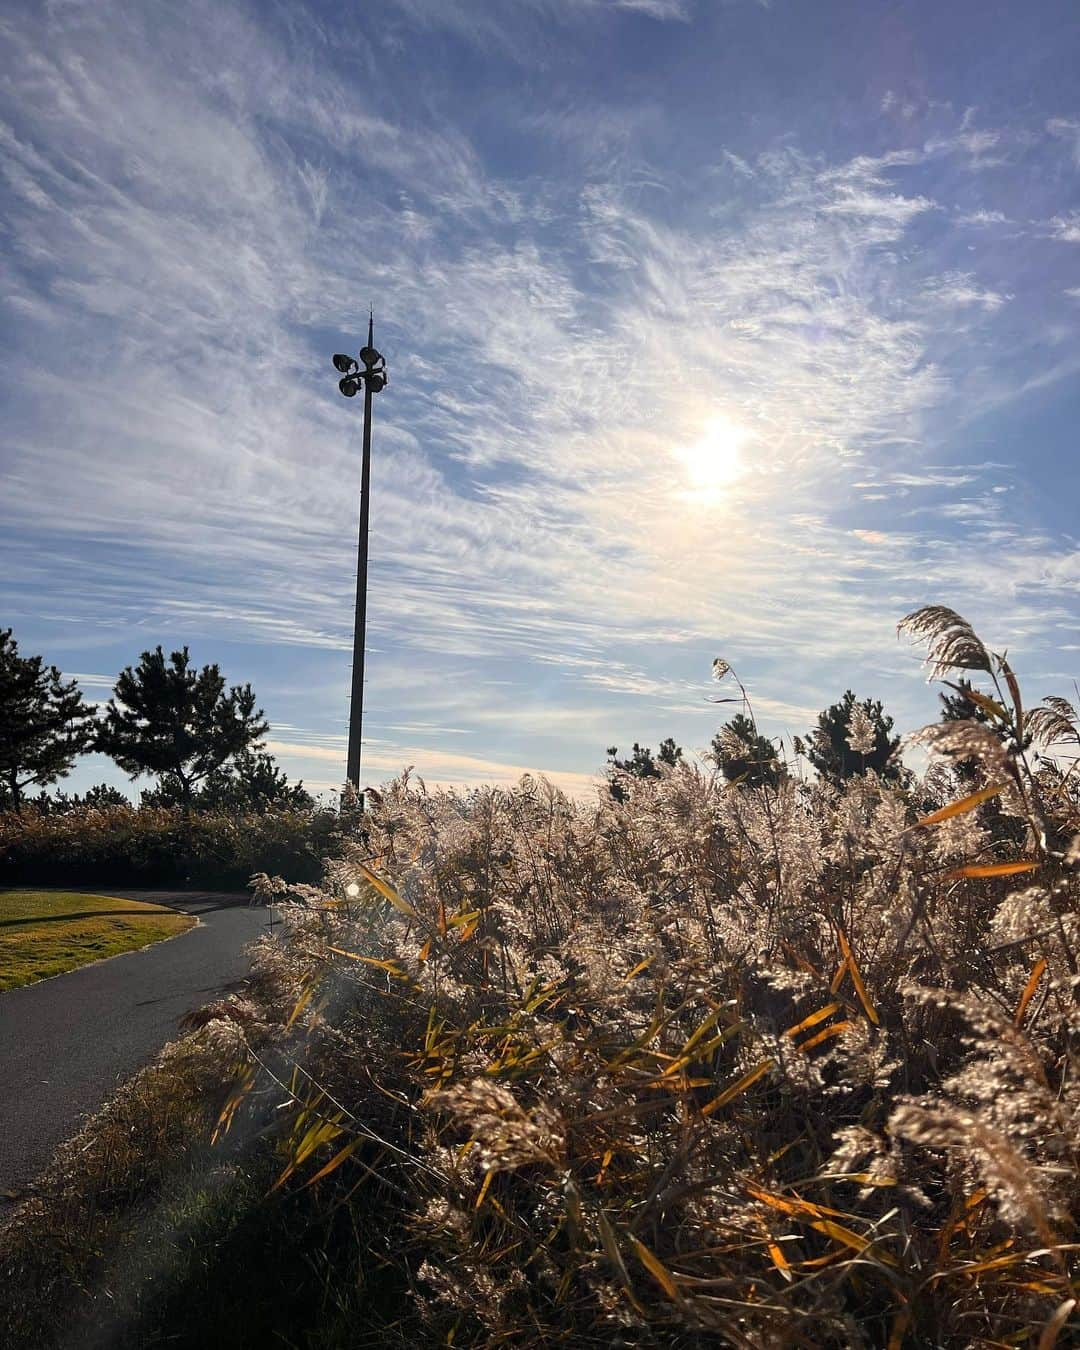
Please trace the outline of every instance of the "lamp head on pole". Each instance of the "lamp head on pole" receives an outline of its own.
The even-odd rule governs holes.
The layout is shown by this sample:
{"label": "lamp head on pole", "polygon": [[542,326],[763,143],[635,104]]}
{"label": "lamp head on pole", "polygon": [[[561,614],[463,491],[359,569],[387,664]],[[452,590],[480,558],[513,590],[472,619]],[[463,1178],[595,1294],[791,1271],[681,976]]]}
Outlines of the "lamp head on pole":
{"label": "lamp head on pole", "polygon": [[334,367],[343,378],[339,382],[339,392],[346,397],[352,398],[365,386],[372,393],[380,392],[388,382],[385,359],[373,346],[373,313],[369,313],[367,343],[359,353],[359,361],[345,354],[337,354],[332,358]]}

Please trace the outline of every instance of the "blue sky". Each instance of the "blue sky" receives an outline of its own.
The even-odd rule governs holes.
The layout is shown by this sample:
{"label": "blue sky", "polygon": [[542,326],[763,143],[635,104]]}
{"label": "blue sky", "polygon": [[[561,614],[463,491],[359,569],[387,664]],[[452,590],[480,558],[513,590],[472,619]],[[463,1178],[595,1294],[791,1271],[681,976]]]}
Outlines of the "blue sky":
{"label": "blue sky", "polygon": [[[916,652],[895,638],[895,621],[922,602],[950,603],[1013,656],[1031,697],[1070,690],[1080,648],[1080,455],[1080,12],[1073,3],[690,0],[386,0],[382,6],[7,0],[0,15],[0,201],[3,213],[0,621],[103,700],[117,671],[152,645],[181,646],[255,687],[272,722],[271,745],[290,773],[327,789],[343,778],[359,470],[359,406],[338,397],[329,356],[361,345],[370,302],[392,381],[376,403],[365,777],[374,782],[409,764],[431,782],[509,781],[528,768],[584,793],[611,743],[707,745],[721,710],[706,703],[712,657],[724,655],[749,687],[764,731],[799,734],[845,687],[883,699],[904,730],[935,715]],[[86,760],[71,782],[124,781],[107,762]]]}

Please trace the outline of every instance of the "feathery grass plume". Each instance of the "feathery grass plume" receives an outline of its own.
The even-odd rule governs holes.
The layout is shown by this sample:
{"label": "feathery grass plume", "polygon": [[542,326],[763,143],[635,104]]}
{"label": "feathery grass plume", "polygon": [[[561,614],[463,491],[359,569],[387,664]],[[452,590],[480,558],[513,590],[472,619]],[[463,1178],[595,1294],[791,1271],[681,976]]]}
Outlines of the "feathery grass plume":
{"label": "feathery grass plume", "polygon": [[982,724],[973,720],[959,720],[931,724],[909,735],[906,739],[908,745],[924,745],[933,753],[947,755],[956,761],[977,760],[990,782],[1012,776],[1012,762],[1007,749],[999,737]]}
{"label": "feathery grass plume", "polygon": [[903,617],[898,626],[898,632],[906,632],[927,642],[928,650],[927,664],[931,667],[929,679],[941,679],[951,671],[958,669],[992,671],[991,655],[970,624],[949,607],[930,605],[916,610]]}
{"label": "feathery grass plume", "polygon": [[1065,745],[1080,746],[1080,719],[1074,706],[1063,697],[1049,695],[1044,698],[1043,703],[1030,711],[1026,720],[1028,731],[1036,742],[1049,749]]}

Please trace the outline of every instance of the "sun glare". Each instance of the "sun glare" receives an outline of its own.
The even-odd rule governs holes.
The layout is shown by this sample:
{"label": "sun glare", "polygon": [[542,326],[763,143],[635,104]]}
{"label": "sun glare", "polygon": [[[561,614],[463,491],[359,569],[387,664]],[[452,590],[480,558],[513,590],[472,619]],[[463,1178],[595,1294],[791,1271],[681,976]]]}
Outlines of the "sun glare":
{"label": "sun glare", "polygon": [[702,435],[696,442],[676,449],[675,454],[685,467],[689,487],[683,494],[702,502],[712,502],[722,496],[724,491],[744,470],[741,454],[742,447],[752,439],[752,434],[745,428],[733,422],[727,416],[721,415],[711,419],[706,425]]}

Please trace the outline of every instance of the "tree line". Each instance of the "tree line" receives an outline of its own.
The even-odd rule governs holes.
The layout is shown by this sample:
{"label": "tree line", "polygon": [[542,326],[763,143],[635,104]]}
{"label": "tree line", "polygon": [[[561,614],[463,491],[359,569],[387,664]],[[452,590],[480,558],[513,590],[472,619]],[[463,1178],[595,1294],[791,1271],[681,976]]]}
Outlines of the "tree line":
{"label": "tree line", "polygon": [[65,680],[58,668],[38,656],[21,656],[11,629],[0,629],[0,808],[21,810],[35,788],[41,794],[33,804],[50,811],[73,805],[125,804],[127,798],[105,783],[90,789],[84,796],[46,795],[44,791],[67,776],[80,756],[94,751],[108,756],[134,780],[146,774],[156,781],[140,795],[143,805],[206,809],[264,810],[272,806],[310,807],[315,803],[299,781],[291,784],[262,744],[269,727],[250,684],[228,686],[217,663],[195,668],[186,646],[166,656],[160,645],[120,672],[108,703],[102,710],[87,702],[75,679]]}
{"label": "tree line", "polygon": [[[860,699],[849,689],[842,698],[818,714],[816,724],[805,737],[793,737],[794,754],[805,757],[820,778],[838,788],[847,780],[870,771],[889,783],[901,783],[907,773],[897,755],[901,739],[893,734],[894,722],[879,700]],[[713,738],[707,756],[731,783],[741,782],[753,787],[777,787],[789,774],[779,742],[760,734],[753,716],[741,711],[724,724]],[[617,746],[607,749],[610,790],[617,800],[626,796],[618,781],[623,774],[646,778],[660,776],[665,767],[674,767],[683,757],[683,751],[670,736],[662,741],[655,757],[650,747],[634,743],[630,755],[620,758]],[[961,679],[954,694],[940,694],[942,721],[975,719],[996,733],[998,728],[969,696],[971,684]],[[962,779],[975,780],[974,762],[961,760],[956,767]]]}

